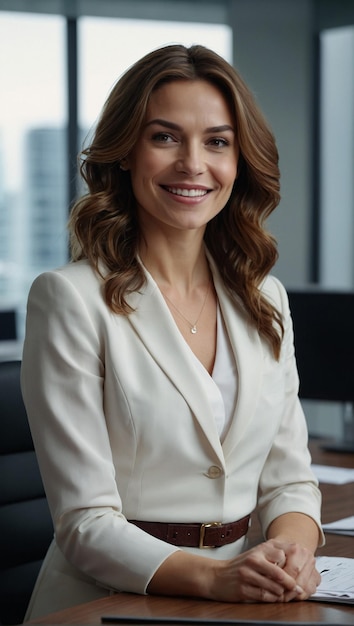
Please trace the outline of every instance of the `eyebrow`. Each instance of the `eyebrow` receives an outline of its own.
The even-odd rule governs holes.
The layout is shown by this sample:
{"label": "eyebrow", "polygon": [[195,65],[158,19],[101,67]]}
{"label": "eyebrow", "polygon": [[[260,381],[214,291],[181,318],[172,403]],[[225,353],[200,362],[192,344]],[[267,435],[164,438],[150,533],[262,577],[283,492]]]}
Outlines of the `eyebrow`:
{"label": "eyebrow", "polygon": [[[157,118],[147,122],[146,127],[156,124],[170,129],[179,131],[184,130],[179,125],[164,119]],[[204,132],[207,133],[218,133],[228,131],[235,132],[232,126],[226,124],[222,125],[211,127],[206,128]]]}

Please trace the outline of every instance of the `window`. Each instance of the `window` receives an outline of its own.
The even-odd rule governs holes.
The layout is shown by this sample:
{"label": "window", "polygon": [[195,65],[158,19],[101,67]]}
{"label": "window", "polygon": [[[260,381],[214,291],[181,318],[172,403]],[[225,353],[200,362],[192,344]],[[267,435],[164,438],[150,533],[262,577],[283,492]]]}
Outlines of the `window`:
{"label": "window", "polygon": [[108,94],[115,82],[124,71],[145,54],[158,47],[172,43],[181,43],[187,45],[195,43],[203,44],[213,49],[230,62],[232,61],[232,30],[228,26],[220,24],[211,24],[144,20],[122,19],[112,19],[84,17],[79,20],[78,40],[79,44],[79,122],[82,129],[87,132],[94,124]]}
{"label": "window", "polygon": [[[0,81],[6,97],[0,100],[0,309],[16,309],[18,334],[21,341],[24,334],[25,307],[29,288],[36,275],[66,262],[68,253],[67,224],[69,200],[68,152],[67,129],[68,94],[67,55],[67,22],[64,16],[0,11]],[[83,143],[85,137],[94,124],[113,84],[124,71],[139,58],[154,48],[170,43],[201,43],[210,47],[230,61],[232,57],[232,30],[225,25],[93,17],[79,17],[77,21],[78,49],[78,135]]]}
{"label": "window", "polygon": [[[30,284],[36,275],[50,266],[55,266],[65,262],[67,255],[67,237],[66,232],[67,210],[65,153],[66,101],[65,78],[65,18],[54,16],[0,12],[0,82],[6,98],[2,98],[0,104],[0,282],[0,298],[1,308],[15,308],[18,313],[20,334],[22,333],[25,302]],[[37,219],[44,211],[50,216],[45,230],[37,231],[35,226]],[[47,239],[51,241],[50,250],[42,254]]]}
{"label": "window", "polygon": [[354,26],[323,30],[320,36],[321,71],[320,110],[320,135],[321,139],[320,154],[320,279],[321,285],[330,288],[354,289],[354,248],[353,244],[354,226],[353,208],[354,204],[354,186],[353,182],[354,160]]}

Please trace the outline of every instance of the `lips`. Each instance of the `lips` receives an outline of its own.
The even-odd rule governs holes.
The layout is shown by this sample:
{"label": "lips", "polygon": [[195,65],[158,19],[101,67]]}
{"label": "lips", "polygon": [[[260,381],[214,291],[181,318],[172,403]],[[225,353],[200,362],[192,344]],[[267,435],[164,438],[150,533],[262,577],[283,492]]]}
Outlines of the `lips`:
{"label": "lips", "polygon": [[209,190],[205,189],[197,188],[183,188],[175,187],[163,186],[164,189],[173,194],[179,196],[195,198],[196,197],[202,197],[209,193]]}

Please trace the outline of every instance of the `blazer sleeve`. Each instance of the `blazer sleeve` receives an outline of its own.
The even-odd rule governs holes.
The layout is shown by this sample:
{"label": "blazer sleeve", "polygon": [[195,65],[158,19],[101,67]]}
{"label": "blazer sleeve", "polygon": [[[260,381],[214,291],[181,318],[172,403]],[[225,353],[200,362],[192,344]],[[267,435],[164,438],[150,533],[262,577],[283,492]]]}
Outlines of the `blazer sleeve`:
{"label": "blazer sleeve", "polygon": [[[105,419],[103,403],[104,365],[103,359],[104,347],[103,333],[84,299],[72,283],[63,273],[57,271],[44,274],[36,279],[29,294],[27,316],[27,325],[22,367],[22,391],[45,488],[54,523],[57,543],[69,562],[104,587],[146,594],[146,587],[157,568],[176,548],[147,534],[128,522],[124,516],[115,478],[111,449]],[[93,297],[99,298],[99,288],[95,283]]]}
{"label": "blazer sleeve", "polygon": [[320,544],[324,545],[324,537],[321,527],[320,513],[321,509],[321,494],[318,486],[318,482],[311,469],[311,459],[308,447],[308,434],[306,420],[298,395],[299,382],[294,349],[293,327],[286,290],[278,280],[272,277],[265,288],[265,293],[282,314],[284,329],[284,334],[281,351],[280,364],[284,368],[285,388],[283,407],[283,413],[279,428],[261,474],[259,486],[260,490],[258,503],[259,515],[264,535],[271,522],[277,517],[290,511],[302,513],[312,517],[318,526],[321,536]]}

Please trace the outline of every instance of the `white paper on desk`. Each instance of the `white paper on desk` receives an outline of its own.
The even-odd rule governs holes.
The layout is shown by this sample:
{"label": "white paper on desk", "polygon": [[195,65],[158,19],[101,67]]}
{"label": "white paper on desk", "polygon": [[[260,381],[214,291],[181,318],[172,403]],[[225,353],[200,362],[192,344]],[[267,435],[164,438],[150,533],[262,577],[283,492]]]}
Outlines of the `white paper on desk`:
{"label": "white paper on desk", "polygon": [[312,469],[319,482],[331,484],[343,484],[351,482],[354,482],[354,469],[340,467],[312,464]]}
{"label": "white paper on desk", "polygon": [[313,600],[347,603],[354,604],[354,558],[349,558],[320,556],[316,558],[316,566],[321,575],[321,582],[316,591],[309,599]]}
{"label": "white paper on desk", "polygon": [[322,525],[323,530],[328,533],[344,535],[350,536],[354,536],[354,515],[349,517],[345,518],[329,523]]}

